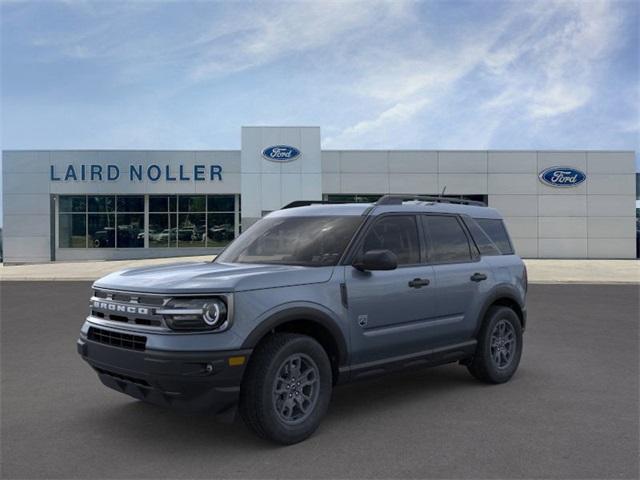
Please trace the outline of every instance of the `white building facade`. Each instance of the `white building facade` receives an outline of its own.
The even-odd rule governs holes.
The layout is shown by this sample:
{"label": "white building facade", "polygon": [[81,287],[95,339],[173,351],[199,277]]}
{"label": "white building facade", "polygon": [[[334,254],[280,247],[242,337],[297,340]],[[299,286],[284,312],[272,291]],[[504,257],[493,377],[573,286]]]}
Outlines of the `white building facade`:
{"label": "white building facade", "polygon": [[526,258],[636,258],[635,199],[635,153],[631,151],[448,151],[414,150],[321,150],[320,127],[242,127],[241,150],[189,151],[100,150],[92,151],[3,151],[3,246],[5,263],[30,263],[69,260],[124,259],[216,253],[242,231],[266,214],[296,200],[371,201],[386,193],[439,195],[481,200],[498,209],[505,219],[517,253]]}

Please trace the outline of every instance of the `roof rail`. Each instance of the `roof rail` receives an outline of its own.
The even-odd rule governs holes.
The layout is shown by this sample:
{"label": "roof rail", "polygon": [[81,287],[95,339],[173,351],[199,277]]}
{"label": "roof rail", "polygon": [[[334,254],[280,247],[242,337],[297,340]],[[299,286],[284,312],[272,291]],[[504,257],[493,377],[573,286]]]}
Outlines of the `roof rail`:
{"label": "roof rail", "polygon": [[284,209],[294,208],[306,206],[315,205],[322,204],[320,205],[329,204],[336,204],[353,203],[351,202],[332,201],[314,200],[298,200],[289,203],[282,207],[281,206],[281,210]]}
{"label": "roof rail", "polygon": [[485,207],[487,206],[484,202],[473,200],[461,199],[438,196],[414,195],[401,195],[394,194],[390,195],[383,195],[374,205],[399,205],[406,201],[420,201],[440,203],[446,203],[466,205],[481,206]]}

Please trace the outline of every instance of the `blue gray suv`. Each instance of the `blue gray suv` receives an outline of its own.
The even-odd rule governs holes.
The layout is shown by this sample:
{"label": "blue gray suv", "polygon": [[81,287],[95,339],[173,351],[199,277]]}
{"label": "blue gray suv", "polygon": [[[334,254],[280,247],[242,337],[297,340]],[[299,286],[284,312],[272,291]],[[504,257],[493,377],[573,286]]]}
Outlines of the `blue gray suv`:
{"label": "blue gray suv", "polygon": [[311,204],[317,202],[295,202],[257,222],[224,250],[213,262],[187,263],[132,269],[111,274],[95,282],[88,315],[77,343],[79,354],[91,365],[106,386],[148,402],[191,409],[207,409],[232,419],[237,407],[246,424],[259,435],[286,445],[301,441],[314,432],[328,408],[334,385],[396,370],[458,362],[482,382],[504,383],[514,375],[521,357],[526,316],[527,269],[514,250],[499,212],[476,202],[430,197],[386,195],[373,204]]}

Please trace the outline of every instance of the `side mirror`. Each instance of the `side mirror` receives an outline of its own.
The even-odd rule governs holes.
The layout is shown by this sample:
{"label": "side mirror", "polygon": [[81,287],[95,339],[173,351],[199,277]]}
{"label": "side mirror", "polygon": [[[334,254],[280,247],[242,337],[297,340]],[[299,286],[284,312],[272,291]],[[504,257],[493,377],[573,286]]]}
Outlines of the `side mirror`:
{"label": "side mirror", "polygon": [[353,267],[361,271],[390,270],[396,269],[398,265],[397,256],[392,251],[383,249],[381,250],[371,250],[364,253],[352,263]]}

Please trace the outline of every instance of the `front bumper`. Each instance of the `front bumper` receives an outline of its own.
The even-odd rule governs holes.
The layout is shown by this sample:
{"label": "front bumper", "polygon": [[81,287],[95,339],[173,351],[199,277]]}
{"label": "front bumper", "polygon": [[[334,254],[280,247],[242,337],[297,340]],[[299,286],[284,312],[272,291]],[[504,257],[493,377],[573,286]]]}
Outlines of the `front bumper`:
{"label": "front bumper", "polygon": [[[251,350],[196,352],[182,352],[151,350],[138,351],[95,342],[82,335],[77,342],[77,351],[97,373],[103,384],[113,389],[139,399],[159,405],[191,410],[209,410],[215,413],[221,413],[233,406],[238,402],[241,381]],[[242,365],[230,366],[229,357],[244,357]]]}

